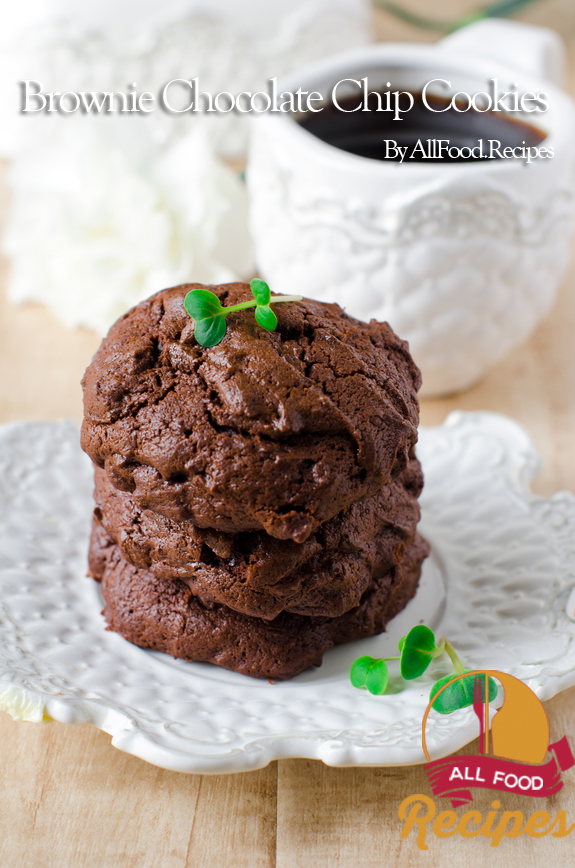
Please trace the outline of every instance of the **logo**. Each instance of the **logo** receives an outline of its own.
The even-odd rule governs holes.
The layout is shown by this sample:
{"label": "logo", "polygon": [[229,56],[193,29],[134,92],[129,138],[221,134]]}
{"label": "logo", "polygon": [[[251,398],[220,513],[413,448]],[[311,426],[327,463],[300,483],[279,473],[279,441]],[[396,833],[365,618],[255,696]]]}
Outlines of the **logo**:
{"label": "logo", "polygon": [[[549,797],[563,787],[561,772],[575,766],[575,759],[565,736],[559,741],[549,745],[549,725],[544,707],[533,691],[517,678],[505,673],[493,671],[478,671],[470,674],[475,675],[474,710],[479,718],[480,731],[479,756],[456,756],[427,763],[426,770],[434,795],[450,799],[454,808],[473,801],[470,787],[480,787],[538,797]],[[488,676],[496,678],[503,686],[505,693],[504,703],[496,712],[491,723],[491,747],[494,756],[490,756],[489,699],[484,687]],[[430,702],[424,715],[422,727],[422,742],[426,759],[430,760],[426,742],[426,725],[432,703]],[[457,676],[442,687],[437,696],[450,685],[464,676]],[[544,763],[548,751],[553,756]]]}
{"label": "logo", "polygon": [[[531,689],[520,680],[506,673],[489,670],[477,670],[455,676],[440,688],[428,705],[422,721],[422,745],[427,762],[425,767],[433,796],[450,799],[453,809],[473,802],[473,790],[479,788],[540,798],[555,795],[563,786],[562,773],[575,766],[575,760],[566,736],[550,745],[548,719],[542,703]],[[436,837],[447,837],[458,833],[464,837],[482,836],[491,838],[491,846],[497,846],[503,837],[517,837],[524,833],[532,837],[542,837],[550,833],[555,837],[566,837],[575,827],[567,827],[565,811],[559,811],[553,822],[547,811],[536,811],[523,825],[524,817],[521,811],[504,812],[495,826],[500,801],[495,801],[484,822],[479,810],[470,811],[458,818],[454,811],[444,811],[438,814],[435,802],[427,796],[418,793],[402,801],[398,818],[405,821],[400,837],[406,837],[416,830],[419,849],[427,849],[426,830],[429,823]],[[426,730],[432,705],[447,687],[474,675],[473,709],[479,720],[479,755],[458,755],[431,761],[426,738]],[[489,678],[496,679],[504,689],[504,701],[489,720]]]}

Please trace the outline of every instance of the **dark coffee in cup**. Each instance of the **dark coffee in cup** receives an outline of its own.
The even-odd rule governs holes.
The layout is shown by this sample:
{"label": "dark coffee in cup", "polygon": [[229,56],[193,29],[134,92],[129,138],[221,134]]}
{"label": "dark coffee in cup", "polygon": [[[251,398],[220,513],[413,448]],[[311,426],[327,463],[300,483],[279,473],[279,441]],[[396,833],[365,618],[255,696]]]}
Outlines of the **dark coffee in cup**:
{"label": "dark coffee in cup", "polygon": [[431,109],[425,105],[421,93],[413,93],[413,107],[401,115],[401,120],[394,120],[394,111],[377,111],[378,105],[385,104],[382,91],[382,104],[378,101],[378,93],[369,94],[367,105],[369,111],[355,110],[360,103],[358,95],[344,97],[338,100],[339,109],[333,102],[328,103],[317,113],[308,112],[298,118],[299,123],[309,132],[330,145],[353,154],[377,160],[441,162],[472,162],[481,159],[502,159],[505,148],[519,149],[540,146],[547,135],[536,127],[501,112],[486,111],[470,108],[466,111],[459,111],[450,105],[451,101],[440,96],[427,94],[426,100]]}

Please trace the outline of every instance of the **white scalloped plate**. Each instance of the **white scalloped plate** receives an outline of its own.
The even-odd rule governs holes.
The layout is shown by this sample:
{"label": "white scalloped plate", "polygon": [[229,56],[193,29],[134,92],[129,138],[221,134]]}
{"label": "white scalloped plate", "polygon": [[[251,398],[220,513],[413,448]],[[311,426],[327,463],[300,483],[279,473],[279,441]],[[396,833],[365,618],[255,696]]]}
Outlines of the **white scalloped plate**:
{"label": "white scalloped plate", "polygon": [[[432,557],[427,561],[418,594],[382,635],[328,651],[321,666],[285,683],[271,683],[227,672],[211,665],[175,661],[165,655],[136,648],[104,628],[98,585],[85,577],[92,494],[92,467],[79,448],[78,428],[71,423],[21,423],[0,428],[0,705],[23,719],[40,719],[43,713],[66,723],[91,723],[111,734],[114,746],[162,767],[186,772],[221,773],[261,768],[277,757],[310,757],[334,766],[406,765],[422,762],[421,721],[433,680],[445,671],[438,666],[407,686],[392,678],[392,692],[380,698],[352,688],[348,676],[350,664],[358,655],[389,656],[406,629],[421,621],[449,637],[469,667],[503,669],[524,680],[544,700],[575,683],[575,624],[567,614],[575,604],[568,599],[575,584],[575,499],[564,491],[547,500],[533,495],[527,486],[540,465],[529,436],[515,422],[496,414],[456,412],[441,427],[421,429],[418,451],[425,473],[421,529],[432,545]],[[477,735],[477,720],[470,709],[444,716],[431,714],[426,736],[433,757],[455,752]]]}

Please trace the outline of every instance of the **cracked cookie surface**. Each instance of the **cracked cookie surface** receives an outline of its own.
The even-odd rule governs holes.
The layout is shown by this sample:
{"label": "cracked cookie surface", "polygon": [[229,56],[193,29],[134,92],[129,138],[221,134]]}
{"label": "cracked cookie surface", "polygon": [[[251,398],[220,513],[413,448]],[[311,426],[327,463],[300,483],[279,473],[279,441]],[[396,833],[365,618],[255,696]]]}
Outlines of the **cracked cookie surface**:
{"label": "cracked cookie surface", "polygon": [[382,576],[399,563],[406,549],[413,541],[419,516],[418,496],[424,483],[419,463],[413,455],[404,472],[375,495],[355,503],[319,528],[303,543],[276,539],[260,531],[231,534],[200,528],[189,521],[175,522],[159,514],[137,507],[130,494],[114,489],[103,470],[96,469],[94,518],[120,548],[124,557],[137,567],[150,570],[159,578],[178,578],[189,585],[194,595],[207,602],[219,602],[243,614],[272,619],[283,610],[304,615],[339,616],[356,605],[372,579]]}
{"label": "cracked cookie surface", "polygon": [[122,557],[120,550],[111,540],[94,533],[91,545],[91,561],[94,577],[100,580],[106,606],[103,613],[109,628],[140,647],[155,649],[186,660],[208,662],[250,676],[283,679],[291,678],[313,665],[320,665],[324,653],[332,646],[382,633],[387,623],[411,600],[417,588],[423,559],[427,556],[430,547],[418,533],[400,563],[387,574],[371,582],[357,607],[337,618],[309,617],[284,612],[272,621],[242,615],[220,604],[206,604],[193,595],[188,585],[178,580],[158,578],[148,571],[138,569]]}
{"label": "cracked cookie surface", "polygon": [[[139,509],[152,510],[175,522],[190,521],[196,526],[230,534],[261,531],[277,539],[305,543],[322,524],[361,499],[371,496],[402,473],[417,437],[419,372],[409,354],[406,343],[398,339],[387,324],[357,322],[336,306],[307,300],[277,306],[278,328],[270,333],[257,326],[251,309],[229,315],[224,340],[212,349],[199,346],[193,336],[193,323],[183,307],[184,297],[197,283],[161,291],[128,312],[112,327],[84,376],[83,448],[118,490],[128,492]],[[225,306],[251,299],[250,285],[237,283],[210,287]]]}

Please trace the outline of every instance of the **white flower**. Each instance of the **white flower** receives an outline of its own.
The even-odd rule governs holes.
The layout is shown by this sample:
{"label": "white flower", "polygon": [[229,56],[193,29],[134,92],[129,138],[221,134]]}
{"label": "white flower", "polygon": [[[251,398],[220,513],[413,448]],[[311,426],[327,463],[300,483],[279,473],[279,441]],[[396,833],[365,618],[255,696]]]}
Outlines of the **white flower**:
{"label": "white flower", "polygon": [[[25,3],[3,15],[0,30],[0,155],[16,156],[29,135],[38,136],[38,123],[44,129],[46,118],[41,113],[25,116],[20,112],[21,92],[16,83],[25,80],[41,81],[46,92],[127,91],[131,82],[136,82],[138,93],[149,91],[158,99],[164,86],[173,79],[199,77],[201,91],[215,95],[220,92],[266,91],[270,77],[281,76],[327,56],[369,42],[371,27],[368,0],[207,0],[166,0],[162,3],[137,0],[108,0],[95,3],[84,0],[46,0],[39,4]],[[156,142],[171,143],[197,125],[205,125],[217,152],[232,159],[246,152],[248,116],[236,113],[169,114],[156,105],[145,126]],[[73,135],[74,120],[83,121],[78,115],[68,116]]]}
{"label": "white flower", "polygon": [[0,687],[0,710],[8,713],[15,721],[24,721],[40,723],[45,723],[50,722],[51,718],[45,712],[44,704],[41,699],[31,692],[25,689],[14,685]]}
{"label": "white flower", "polygon": [[[139,148],[133,147],[137,137],[124,118],[115,125],[97,120],[74,126],[73,135],[66,136],[66,123],[60,118],[43,141],[20,156],[12,171],[13,203],[3,247],[12,258],[8,295],[15,302],[33,301],[44,303],[68,326],[83,325],[103,333],[128,308],[161,288],[187,281],[222,282],[248,277],[252,271],[252,252],[247,227],[247,194],[241,180],[214,155],[200,131],[192,131],[168,148],[158,149],[142,134]],[[121,139],[127,133],[127,145]]]}
{"label": "white flower", "polygon": [[[15,301],[38,301],[48,305],[67,326],[84,325],[102,332],[127,308],[160,288],[184,281],[221,282],[252,273],[251,243],[248,236],[246,191],[240,180],[211,153],[234,157],[244,152],[249,116],[234,113],[169,113],[160,108],[157,97],[170,79],[199,77],[201,90],[210,93],[265,90],[267,79],[336,50],[365,42],[369,35],[367,0],[258,0],[167,0],[164,4],[106,0],[103,5],[70,0],[17,8],[8,39],[0,31],[0,154],[14,158],[11,181],[15,197],[3,249],[13,258],[8,296]],[[146,115],[94,115],[20,112],[21,92],[13,83],[25,80],[40,81],[47,92],[149,91],[156,97],[155,110]]]}

